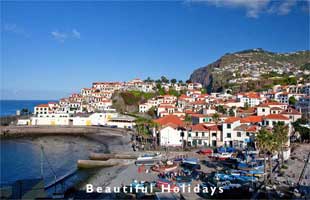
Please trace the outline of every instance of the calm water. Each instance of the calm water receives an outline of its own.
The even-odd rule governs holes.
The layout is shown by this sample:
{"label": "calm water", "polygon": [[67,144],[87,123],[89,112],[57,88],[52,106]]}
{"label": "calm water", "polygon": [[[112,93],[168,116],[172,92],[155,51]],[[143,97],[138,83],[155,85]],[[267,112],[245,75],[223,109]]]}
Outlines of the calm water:
{"label": "calm water", "polygon": [[31,112],[33,112],[35,106],[39,104],[44,104],[54,100],[0,100],[0,116],[16,115],[16,110],[20,110],[24,108],[26,108]]}
{"label": "calm water", "polygon": [[[55,172],[58,178],[77,169],[77,159],[87,159],[90,152],[102,152],[106,151],[106,145],[98,143],[80,137],[64,136],[46,136],[34,139],[15,139],[1,140],[1,157],[0,161],[1,169],[1,185],[6,185],[20,179],[24,179],[41,178],[41,144],[44,148],[45,155],[43,163],[44,168],[43,173],[46,186],[47,185],[53,182],[54,178],[52,168]],[[47,163],[51,163],[51,166]]]}

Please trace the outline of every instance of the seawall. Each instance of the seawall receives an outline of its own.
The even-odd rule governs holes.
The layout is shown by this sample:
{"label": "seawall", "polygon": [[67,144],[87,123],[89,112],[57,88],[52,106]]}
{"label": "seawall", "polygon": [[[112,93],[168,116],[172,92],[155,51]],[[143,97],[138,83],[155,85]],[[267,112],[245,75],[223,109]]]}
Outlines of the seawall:
{"label": "seawall", "polygon": [[130,130],[118,128],[99,127],[97,126],[0,126],[0,137],[3,138],[10,138],[28,136],[34,136],[57,135],[89,135],[97,133],[97,134],[100,133],[100,135],[111,136],[118,136],[127,135],[127,133],[131,131]]}

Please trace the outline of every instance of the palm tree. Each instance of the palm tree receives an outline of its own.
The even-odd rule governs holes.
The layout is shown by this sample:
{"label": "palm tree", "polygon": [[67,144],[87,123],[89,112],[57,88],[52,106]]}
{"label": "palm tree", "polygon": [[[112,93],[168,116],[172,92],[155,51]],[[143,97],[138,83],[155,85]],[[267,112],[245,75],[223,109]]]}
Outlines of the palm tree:
{"label": "palm tree", "polygon": [[[212,119],[215,123],[217,128],[218,124],[220,115],[218,113],[214,113],[212,117]],[[210,128],[209,130],[209,146],[211,141],[211,137]]]}
{"label": "palm tree", "polygon": [[278,123],[274,126],[273,131],[275,136],[278,143],[281,156],[281,167],[283,166],[284,162],[284,158],[283,147],[288,140],[288,126],[283,124],[284,123]]}
{"label": "palm tree", "polygon": [[267,143],[268,137],[268,132],[267,130],[263,128],[264,129],[259,130],[259,131],[256,137],[256,145],[260,152],[261,153],[264,155],[264,181],[266,184],[266,172],[267,174],[266,167],[266,158],[268,150],[268,141]]}

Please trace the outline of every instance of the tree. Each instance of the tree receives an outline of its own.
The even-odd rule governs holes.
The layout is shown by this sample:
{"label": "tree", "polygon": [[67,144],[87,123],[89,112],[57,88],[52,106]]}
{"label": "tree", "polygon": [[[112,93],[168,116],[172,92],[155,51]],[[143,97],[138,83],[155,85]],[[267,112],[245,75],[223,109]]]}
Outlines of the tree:
{"label": "tree", "polygon": [[284,125],[284,123],[278,122],[275,126],[274,125],[273,132],[279,145],[279,149],[281,154],[281,166],[283,166],[284,162],[283,146],[285,145],[288,140],[288,126],[286,125]]}
{"label": "tree", "polygon": [[249,108],[249,104],[246,102],[244,105],[244,109],[247,110]]}
{"label": "tree", "polygon": [[212,119],[215,123],[217,125],[219,121],[219,117],[220,117],[218,113],[214,113],[212,116]]}
{"label": "tree", "polygon": [[258,133],[256,137],[256,144],[261,153],[265,154],[264,155],[264,175],[265,173],[264,179],[265,185],[266,183],[266,175],[267,171],[266,168],[267,164],[266,159],[268,156],[269,166],[269,181],[272,182],[272,157],[274,153],[278,150],[279,146],[277,140],[277,139],[273,133],[269,131],[264,128],[262,128]]}
{"label": "tree", "polygon": [[222,106],[224,105],[219,105],[216,107],[216,111],[222,113],[222,114],[226,114],[226,109]]}
{"label": "tree", "polygon": [[294,96],[291,96],[289,99],[289,105],[295,106],[293,105],[295,105],[297,101]]}
{"label": "tree", "polygon": [[148,83],[153,82],[153,81],[150,77],[146,77],[148,78],[144,81]]}
{"label": "tree", "polygon": [[179,84],[183,84],[183,80],[179,80],[178,82]]}
{"label": "tree", "polygon": [[232,107],[231,109],[230,107],[229,112],[229,116],[235,116],[235,113]]}
{"label": "tree", "polygon": [[173,84],[174,84],[178,81],[176,79],[172,79],[169,81]]}
{"label": "tree", "polygon": [[207,92],[205,88],[202,88],[201,91],[202,94],[206,94]]}
{"label": "tree", "polygon": [[188,84],[193,82],[190,80],[186,80],[187,85]]}
{"label": "tree", "polygon": [[165,76],[161,76],[161,82],[165,83],[169,83],[169,81]]}

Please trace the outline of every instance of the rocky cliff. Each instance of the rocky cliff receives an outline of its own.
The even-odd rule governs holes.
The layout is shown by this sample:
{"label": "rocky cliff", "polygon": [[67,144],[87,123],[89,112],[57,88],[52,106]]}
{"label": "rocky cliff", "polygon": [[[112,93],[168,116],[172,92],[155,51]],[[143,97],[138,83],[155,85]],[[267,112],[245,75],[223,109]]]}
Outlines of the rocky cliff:
{"label": "rocky cliff", "polygon": [[239,91],[241,87],[244,90],[250,89],[245,86],[249,83],[262,81],[265,77],[269,78],[272,76],[279,76],[281,77],[293,75],[293,76],[306,78],[305,74],[309,72],[310,56],[310,51],[301,51],[289,53],[277,53],[271,52],[261,49],[251,49],[238,52],[226,54],[216,61],[206,66],[196,69],[190,76],[190,80],[193,82],[200,82],[209,92],[213,91],[216,92],[221,91],[224,89],[233,87]]}

